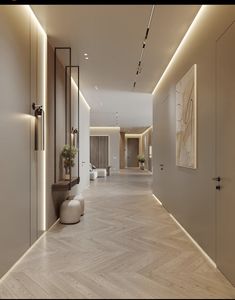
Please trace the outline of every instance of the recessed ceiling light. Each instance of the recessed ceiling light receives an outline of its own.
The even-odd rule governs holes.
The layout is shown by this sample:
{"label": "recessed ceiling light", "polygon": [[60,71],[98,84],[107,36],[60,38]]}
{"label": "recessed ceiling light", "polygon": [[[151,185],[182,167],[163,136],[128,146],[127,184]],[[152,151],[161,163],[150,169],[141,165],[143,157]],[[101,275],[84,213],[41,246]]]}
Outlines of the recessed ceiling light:
{"label": "recessed ceiling light", "polygon": [[89,54],[85,53],[83,54],[86,56]]}
{"label": "recessed ceiling light", "polygon": [[88,60],[88,57],[87,56],[84,58]]}

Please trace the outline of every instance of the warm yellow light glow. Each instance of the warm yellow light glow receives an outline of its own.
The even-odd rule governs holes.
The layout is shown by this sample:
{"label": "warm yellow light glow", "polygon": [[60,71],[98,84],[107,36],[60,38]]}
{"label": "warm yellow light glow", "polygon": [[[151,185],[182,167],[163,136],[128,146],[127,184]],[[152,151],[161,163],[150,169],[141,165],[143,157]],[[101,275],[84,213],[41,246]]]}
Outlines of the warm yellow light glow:
{"label": "warm yellow light glow", "polygon": [[[16,261],[16,262],[0,279],[0,283],[2,283],[6,278],[20,263],[27,255],[42,239],[46,234],[48,232],[44,232],[31,246],[20,258],[20,259]],[[50,227],[48,231],[52,229],[59,221],[59,219],[57,219],[54,224]]]}
{"label": "warm yellow light glow", "polygon": [[142,136],[142,134],[135,134],[125,133],[125,137],[130,138],[141,138]]}
{"label": "warm yellow light glow", "polygon": [[192,237],[185,229],[174,217],[172,214],[169,214],[170,216],[173,220],[181,229],[193,243],[205,257],[208,261],[208,262],[212,264],[214,268],[217,268],[217,265],[216,264],[207,254],[201,247]]}
{"label": "warm yellow light glow", "polygon": [[47,37],[47,35],[45,31],[38,20],[33,11],[31,7],[29,6],[31,5],[24,5],[25,9],[28,11],[29,15],[30,15],[37,26],[37,27],[44,36],[46,39]]}
{"label": "warm yellow light glow", "polygon": [[[42,65],[43,75],[43,79],[42,86],[43,90],[42,94],[43,100],[42,98],[42,103],[45,114],[45,119],[47,115],[46,104],[46,96],[47,68],[47,35],[43,28],[39,22],[33,11],[29,5],[24,5],[24,6],[30,17],[36,25],[43,38],[43,55],[42,59],[43,67]],[[43,174],[42,193],[43,197],[42,202],[42,230],[45,231],[47,226],[46,221],[46,129],[47,131],[46,124],[46,120],[44,126],[45,141],[44,139],[45,147],[45,151],[43,151],[42,157],[42,170]]]}
{"label": "warm yellow light glow", "polygon": [[183,38],[180,44],[176,50],[168,65],[167,66],[158,82],[157,83],[152,93],[153,94],[154,94],[160,85],[160,84],[164,78],[167,72],[170,68],[171,66],[177,58],[177,56],[187,40],[187,39],[192,31],[197,25],[200,21],[201,16],[202,16],[206,9],[208,5],[202,5],[196,16],[190,26]]}
{"label": "warm yellow light glow", "polygon": [[149,127],[149,128],[144,131],[141,135],[143,136],[145,134],[150,130],[152,129],[152,126]]}
{"label": "warm yellow light glow", "polygon": [[104,130],[108,129],[106,130],[120,130],[120,127],[116,126],[111,127],[113,126],[111,126],[107,127],[109,126],[105,127],[99,126],[101,127],[90,127],[90,129],[98,130],[99,129]]}
{"label": "warm yellow light glow", "polygon": [[[85,98],[80,90],[79,89],[79,94],[81,98],[89,110],[91,109],[89,105],[85,99]],[[71,78],[72,84],[73,84],[76,90],[78,90],[78,87],[76,83],[72,77]]]}
{"label": "warm yellow light glow", "polygon": [[152,195],[158,203],[158,204],[162,206],[162,202],[153,194]]}

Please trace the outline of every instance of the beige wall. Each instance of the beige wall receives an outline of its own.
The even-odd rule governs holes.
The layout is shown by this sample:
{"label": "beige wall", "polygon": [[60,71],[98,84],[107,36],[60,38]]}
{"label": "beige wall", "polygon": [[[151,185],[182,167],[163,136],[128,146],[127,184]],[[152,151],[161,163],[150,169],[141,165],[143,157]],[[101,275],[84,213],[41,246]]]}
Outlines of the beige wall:
{"label": "beige wall", "polygon": [[[178,52],[176,57],[166,73],[155,91],[153,105],[153,193],[162,201],[164,205],[186,229],[213,260],[216,260],[215,239],[215,190],[213,181],[211,180],[215,175],[215,71],[216,40],[235,19],[235,6],[209,6],[203,10],[199,21],[188,36],[185,42]],[[189,69],[193,64],[197,64],[197,85],[198,103],[197,132],[198,144],[197,148],[198,154],[198,168],[195,170],[184,168],[176,167],[175,154],[175,134],[176,130],[175,125],[176,121],[175,116],[175,85]],[[160,163],[164,163],[164,170],[160,170]]]}
{"label": "beige wall", "polygon": [[34,151],[34,124],[35,120],[32,109],[32,101],[42,105],[44,100],[43,91],[45,80],[43,66],[45,66],[43,56],[43,36],[26,7],[22,6],[0,6],[0,88],[1,92],[0,111],[0,118],[1,122],[0,131],[1,149],[0,162],[1,166],[0,171],[0,176],[1,180],[0,185],[0,240],[0,277],[4,274],[42,233],[44,229],[44,203],[43,182],[44,178],[43,173],[43,153]]}
{"label": "beige wall", "polygon": [[120,156],[120,128],[118,127],[90,127],[90,135],[99,136],[109,136],[109,165],[111,165],[111,172],[119,172],[120,168],[120,160],[119,162]]}

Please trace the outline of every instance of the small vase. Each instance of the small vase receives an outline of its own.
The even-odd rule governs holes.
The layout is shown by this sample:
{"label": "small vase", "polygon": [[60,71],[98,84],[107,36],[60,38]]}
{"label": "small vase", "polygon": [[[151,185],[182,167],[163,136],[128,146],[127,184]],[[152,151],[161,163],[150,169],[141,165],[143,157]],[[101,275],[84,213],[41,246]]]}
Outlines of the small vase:
{"label": "small vase", "polygon": [[70,179],[70,174],[65,174],[64,176],[64,180],[69,181]]}
{"label": "small vase", "polygon": [[70,180],[70,176],[69,169],[67,168],[65,168],[65,171],[64,180],[69,181]]}

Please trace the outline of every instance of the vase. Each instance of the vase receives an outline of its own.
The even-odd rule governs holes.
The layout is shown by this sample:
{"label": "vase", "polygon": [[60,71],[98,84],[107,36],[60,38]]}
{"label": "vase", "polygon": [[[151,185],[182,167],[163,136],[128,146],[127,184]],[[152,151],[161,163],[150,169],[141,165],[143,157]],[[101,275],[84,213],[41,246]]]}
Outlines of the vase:
{"label": "vase", "polygon": [[64,180],[69,181],[70,179],[70,177],[69,168],[65,168],[65,171]]}

